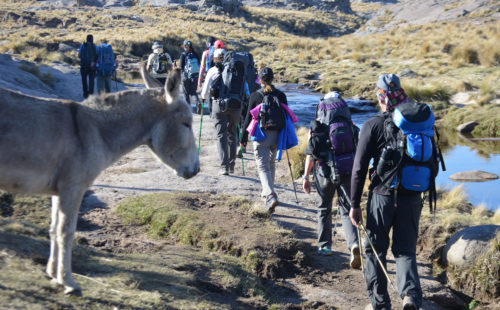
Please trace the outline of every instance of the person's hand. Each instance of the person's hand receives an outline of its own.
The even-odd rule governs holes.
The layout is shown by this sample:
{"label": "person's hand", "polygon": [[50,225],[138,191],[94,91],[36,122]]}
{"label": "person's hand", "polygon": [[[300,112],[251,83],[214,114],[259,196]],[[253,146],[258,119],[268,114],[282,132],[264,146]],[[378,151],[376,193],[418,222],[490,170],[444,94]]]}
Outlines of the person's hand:
{"label": "person's hand", "polygon": [[308,178],[304,178],[303,181],[303,188],[306,194],[310,194],[311,187],[310,180]]}
{"label": "person's hand", "polygon": [[358,226],[358,224],[362,222],[362,217],[361,208],[351,208],[349,214],[351,221],[354,226]]}

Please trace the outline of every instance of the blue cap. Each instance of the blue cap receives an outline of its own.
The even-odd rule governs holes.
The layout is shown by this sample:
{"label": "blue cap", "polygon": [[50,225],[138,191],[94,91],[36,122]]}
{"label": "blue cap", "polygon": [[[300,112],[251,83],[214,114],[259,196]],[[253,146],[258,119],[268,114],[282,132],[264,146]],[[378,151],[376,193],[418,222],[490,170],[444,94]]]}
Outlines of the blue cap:
{"label": "blue cap", "polygon": [[401,87],[400,81],[398,76],[394,74],[383,74],[381,75],[380,75],[377,83],[377,87],[386,91],[394,91],[402,88]]}

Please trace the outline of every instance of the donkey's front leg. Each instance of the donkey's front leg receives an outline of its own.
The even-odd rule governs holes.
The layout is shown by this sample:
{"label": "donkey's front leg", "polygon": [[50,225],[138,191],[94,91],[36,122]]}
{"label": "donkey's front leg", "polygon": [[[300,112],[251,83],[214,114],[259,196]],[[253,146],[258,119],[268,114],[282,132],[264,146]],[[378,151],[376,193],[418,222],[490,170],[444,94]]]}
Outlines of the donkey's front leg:
{"label": "donkey's front leg", "polygon": [[58,249],[58,245],[56,235],[57,237],[56,231],[58,222],[59,200],[59,196],[52,196],[51,222],[49,230],[50,240],[50,254],[49,259],[47,265],[46,271],[49,277],[50,277],[54,280],[57,280],[57,267]]}
{"label": "donkey's front leg", "polygon": [[76,293],[80,291],[80,288],[73,279],[72,274],[71,258],[72,244],[76,228],[78,212],[83,195],[83,190],[70,188],[59,192],[60,206],[58,214],[57,232],[58,254],[57,282],[65,286],[64,294]]}

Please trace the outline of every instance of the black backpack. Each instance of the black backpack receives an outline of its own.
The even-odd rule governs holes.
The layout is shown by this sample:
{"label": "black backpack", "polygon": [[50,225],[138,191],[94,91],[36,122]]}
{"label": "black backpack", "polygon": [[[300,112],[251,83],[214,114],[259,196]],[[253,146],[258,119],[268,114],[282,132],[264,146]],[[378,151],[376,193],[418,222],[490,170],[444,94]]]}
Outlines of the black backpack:
{"label": "black backpack", "polygon": [[249,92],[252,93],[257,90],[257,87],[255,83],[256,77],[255,65],[254,61],[253,56],[251,53],[247,52],[236,52],[237,57],[243,61],[245,66],[245,79],[247,83],[249,88]]}
{"label": "black backpack", "polygon": [[439,170],[439,162],[441,162],[442,170],[446,170],[440,149],[434,138],[435,133],[439,142],[439,135],[434,126],[434,115],[429,105],[408,101],[397,106],[393,112],[384,112],[384,135],[386,143],[377,166],[376,173],[379,182],[386,187],[394,189],[395,197],[400,189],[411,192],[429,192],[429,204],[432,212],[436,202],[436,194],[435,179]]}
{"label": "black backpack", "polygon": [[264,90],[258,91],[262,94],[263,98],[261,105],[259,117],[260,121],[260,125],[261,129],[266,130],[275,130],[279,131],[284,127],[285,123],[285,118],[284,111],[275,92],[268,93],[264,93]]}
{"label": "black backpack", "polygon": [[94,66],[97,59],[97,50],[95,45],[91,42],[86,42],[82,44],[82,48],[80,53],[81,57],[80,63],[81,67],[86,68],[90,68],[93,62]]}
{"label": "black backpack", "polygon": [[237,110],[241,109],[245,89],[246,75],[245,59],[237,53],[231,51],[225,54],[222,67],[222,71],[219,65],[220,77],[222,78],[216,80],[211,88],[211,93],[218,93],[218,102],[221,113],[230,110]]}

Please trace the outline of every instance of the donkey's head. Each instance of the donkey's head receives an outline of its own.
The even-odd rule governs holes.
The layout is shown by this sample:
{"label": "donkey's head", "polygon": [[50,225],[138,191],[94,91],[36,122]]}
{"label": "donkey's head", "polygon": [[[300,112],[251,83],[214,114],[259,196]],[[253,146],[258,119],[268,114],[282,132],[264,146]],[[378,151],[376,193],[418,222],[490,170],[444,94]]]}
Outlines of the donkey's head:
{"label": "donkey's head", "polygon": [[[192,116],[191,107],[181,98],[179,98],[179,86],[181,81],[180,70],[176,69],[170,73],[165,86],[165,97],[166,103],[165,116],[154,126],[151,139],[150,147],[157,157],[168,166],[174,170],[176,174],[185,178],[189,178],[197,174],[200,170],[199,159],[192,128]],[[143,66],[141,72],[147,88],[161,86],[157,81],[151,78]]]}

